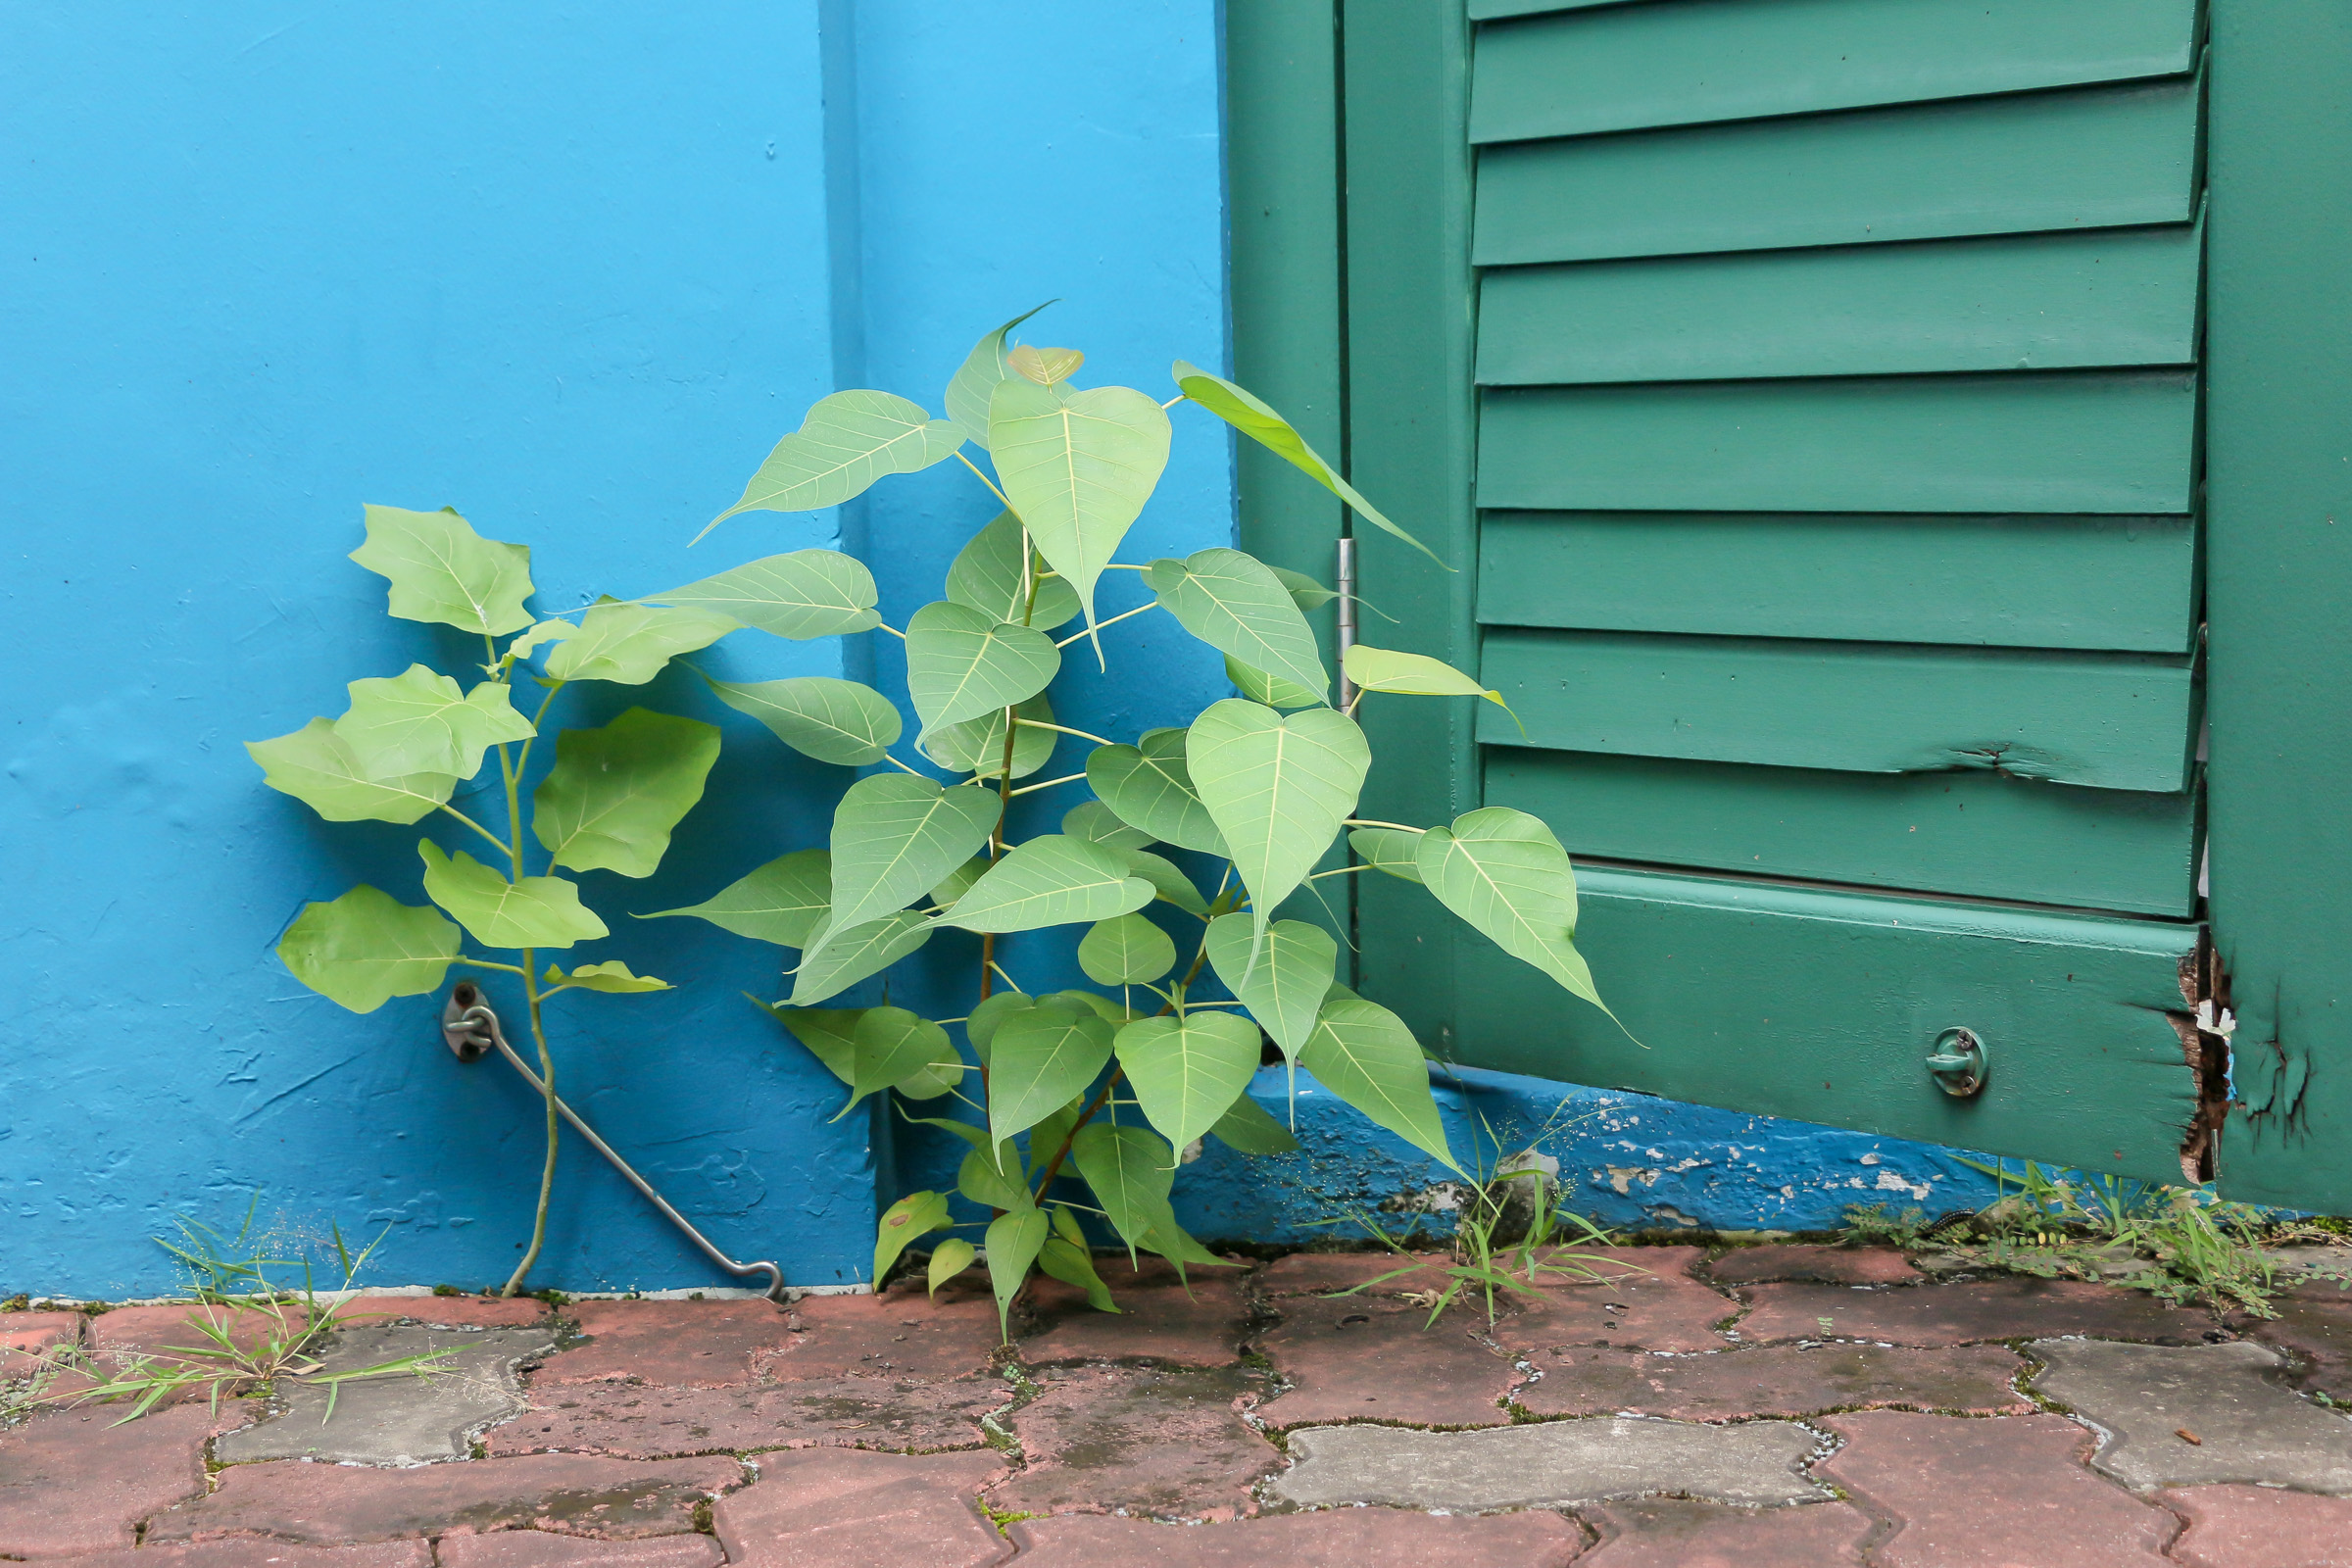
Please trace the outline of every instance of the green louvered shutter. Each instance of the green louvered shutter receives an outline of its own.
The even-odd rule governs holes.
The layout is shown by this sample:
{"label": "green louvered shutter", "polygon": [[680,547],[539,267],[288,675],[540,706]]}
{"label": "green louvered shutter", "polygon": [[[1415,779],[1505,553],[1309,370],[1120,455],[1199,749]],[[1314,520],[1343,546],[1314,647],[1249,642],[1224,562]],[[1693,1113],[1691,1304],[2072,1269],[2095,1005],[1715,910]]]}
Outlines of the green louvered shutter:
{"label": "green louvered shutter", "polygon": [[[1444,579],[1377,534],[1359,539],[1362,593],[1404,624],[1362,634],[1474,662],[1516,710],[1376,699],[1366,707],[1381,761],[1366,815],[1427,823],[1489,803],[1547,819],[1581,863],[1584,946],[1624,1031],[1436,913],[1419,888],[1358,877],[1359,983],[1457,1060],[2169,1179],[2206,1154],[2204,1046],[2188,1019],[2199,994],[2198,547],[2201,20],[2192,0],[1347,0],[1339,13],[1346,436],[1357,484],[1465,568]],[[1975,1030],[1992,1053],[1988,1087],[1967,1100],[1942,1093],[1923,1062],[1948,1028]],[[1236,175],[1237,324],[1245,310],[1250,182]],[[1283,531],[1245,474],[1245,525],[1279,541]]]}

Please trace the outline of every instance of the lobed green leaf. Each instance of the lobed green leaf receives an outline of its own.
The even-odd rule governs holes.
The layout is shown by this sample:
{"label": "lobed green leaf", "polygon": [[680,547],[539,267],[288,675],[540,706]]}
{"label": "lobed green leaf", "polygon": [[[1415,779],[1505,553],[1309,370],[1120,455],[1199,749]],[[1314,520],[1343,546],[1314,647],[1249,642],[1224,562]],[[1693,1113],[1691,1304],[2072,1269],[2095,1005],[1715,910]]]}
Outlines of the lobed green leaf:
{"label": "lobed green leaf", "polygon": [[577,870],[607,869],[637,879],[653,874],[668,849],[672,829],[699,801],[720,747],[719,730],[706,722],[633,707],[601,727],[562,731],[557,740],[558,762],[533,794],[533,831],[541,845],[551,852],[554,864]]}
{"label": "lobed green leaf", "polygon": [[863,1009],[852,1030],[851,1098],[834,1119],[838,1120],[869,1095],[889,1088],[927,1069],[944,1054],[953,1057],[953,1049],[943,1028],[901,1006],[879,1006]]}
{"label": "lobed green leaf", "polygon": [[606,600],[585,611],[576,632],[559,641],[546,663],[546,674],[557,680],[597,680],[625,685],[642,685],[661,673],[672,657],[706,648],[738,628],[739,623],[725,615],[698,607],[660,607]]}
{"label": "lobed green leaf", "polygon": [[1151,835],[1128,825],[1100,801],[1087,801],[1067,810],[1061,819],[1061,829],[1067,835],[1097,843],[1113,850],[1145,849],[1154,842]]}
{"label": "lobed green leaf", "polygon": [[575,884],[553,876],[523,877],[514,883],[462,851],[451,858],[429,839],[417,845],[424,865],[423,886],[427,895],[483,945],[500,949],[565,949],[579,941],[600,939],[610,933],[604,922],[581,905]]}
{"label": "lobed green leaf", "polygon": [[416,822],[452,798],[458,779],[449,773],[424,772],[379,779],[365,777],[354,750],[334,732],[333,721],[318,716],[300,730],[266,741],[244,743],[251,759],[264,769],[266,785],[302,801],[327,821],[380,820],[405,825]]}
{"label": "lobed green leaf", "polygon": [[1486,689],[1474,678],[1438,660],[1423,655],[1374,648],[1360,643],[1349,646],[1343,658],[1343,670],[1350,682],[1363,691],[1404,695],[1484,697],[1510,711],[1496,691]]}
{"label": "lobed green leaf", "polygon": [[566,975],[560,966],[551,964],[543,981],[550,986],[564,985],[609,994],[637,994],[673,989],[668,982],[650,976],[638,976],[632,973],[624,961],[612,961],[576,966]]}
{"label": "lobed green leaf", "polygon": [[498,636],[516,631],[533,621],[522,603],[532,595],[528,547],[485,539],[453,508],[427,513],[374,505],[365,506],[366,541],[348,559],[389,580],[389,613],[396,617],[454,626],[479,635]]}
{"label": "lobed green leaf", "polygon": [[332,726],[335,736],[347,746],[363,776],[377,781],[433,772],[467,779],[479,770],[484,753],[491,745],[527,739],[535,733],[530,721],[514,710],[508,685],[487,681],[465,693],[454,680],[416,662],[398,677],[368,678],[349,683],[350,708]]}

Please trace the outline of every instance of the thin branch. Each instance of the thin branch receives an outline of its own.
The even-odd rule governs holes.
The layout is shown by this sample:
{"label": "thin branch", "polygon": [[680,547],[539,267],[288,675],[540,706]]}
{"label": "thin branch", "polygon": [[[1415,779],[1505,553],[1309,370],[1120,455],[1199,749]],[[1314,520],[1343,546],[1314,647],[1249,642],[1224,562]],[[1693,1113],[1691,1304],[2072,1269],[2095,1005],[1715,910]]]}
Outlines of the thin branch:
{"label": "thin branch", "polygon": [[1088,776],[1083,772],[1064,776],[1016,789],[1009,792],[1010,796],[1014,797],[1063,784],[1085,780]]}
{"label": "thin branch", "polygon": [[886,751],[883,755],[882,760],[890,762],[903,770],[919,777],[929,777],[919,770],[905,762]]}
{"label": "thin branch", "polygon": [[1101,745],[1111,745],[1115,743],[1086,731],[1051,723],[1028,719],[1015,713],[1014,721],[1017,725],[1042,729],[1086,739]]}
{"label": "thin branch", "polygon": [[874,629],[880,629],[885,631],[905,642],[906,634],[883,621],[877,620]]}
{"label": "thin branch", "polygon": [[1008,512],[1014,512],[1017,516],[1017,511],[1000,488],[958,449],[954,455],[996,496]]}
{"label": "thin branch", "polygon": [[1015,979],[999,963],[992,958],[989,962],[989,967],[1017,993],[1024,990]]}
{"label": "thin branch", "polygon": [[444,803],[438,808],[472,829],[497,847],[501,853],[512,858],[513,852],[512,847],[475,820]]}
{"label": "thin branch", "polygon": [[1101,629],[1160,607],[1155,600],[1100,622],[1094,626],[1054,643],[1057,649],[1092,636]]}
{"label": "thin branch", "polygon": [[1185,401],[1187,395],[1180,392],[1177,396],[1160,405],[1163,410],[1173,407],[1177,403]]}

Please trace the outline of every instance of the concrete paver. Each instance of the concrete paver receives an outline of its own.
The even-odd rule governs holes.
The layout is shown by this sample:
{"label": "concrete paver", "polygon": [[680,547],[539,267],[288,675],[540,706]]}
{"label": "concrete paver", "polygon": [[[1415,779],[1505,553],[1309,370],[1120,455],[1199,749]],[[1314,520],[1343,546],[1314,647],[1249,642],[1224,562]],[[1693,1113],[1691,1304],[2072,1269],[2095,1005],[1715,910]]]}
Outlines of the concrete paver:
{"label": "concrete paver", "polygon": [[761,1381],[796,1381],[867,1375],[930,1381],[969,1376],[986,1370],[1000,1348],[1001,1336],[996,1305],[984,1283],[974,1279],[944,1286],[936,1300],[927,1298],[921,1285],[895,1287],[881,1296],[808,1297],[794,1306],[791,1319],[801,1327],[782,1344],[760,1352],[755,1363]]}
{"label": "concrete paver", "polygon": [[719,1568],[725,1559],[715,1539],[703,1535],[674,1535],[628,1542],[601,1542],[533,1531],[502,1531],[487,1535],[448,1535],[438,1543],[438,1568]]}
{"label": "concrete paver", "polygon": [[1773,1508],[1733,1507],[1675,1498],[1605,1503],[1585,1509],[1583,1514],[1598,1531],[1602,1544],[1581,1562],[1592,1568],[1861,1568],[1863,1544],[1874,1528],[1871,1518],[1838,1501]]}
{"label": "concrete paver", "polygon": [[713,1527],[731,1568],[986,1568],[1011,1556],[1012,1546],[977,1509],[972,1499],[1004,1470],[997,1455],[965,1453],[908,1456],[820,1448],[762,1459],[760,1481],[720,1499],[713,1511]]}
{"label": "concrete paver", "polygon": [[1534,1414],[1564,1417],[1623,1411],[1700,1421],[1891,1406],[1982,1414],[2030,1413],[2037,1407],[2012,1385],[2025,1366],[2014,1352],[1998,1345],[1927,1349],[1835,1343],[1816,1347],[1771,1346],[1702,1354],[1663,1355],[1609,1349],[1578,1348],[1553,1351],[1535,1362],[1543,1375],[1516,1388],[1512,1401]]}
{"label": "concrete paver", "polygon": [[428,1352],[452,1352],[428,1378],[400,1375],[350,1382],[332,1393],[332,1419],[328,1388],[287,1380],[281,1410],[218,1440],[213,1453],[222,1463],[293,1458],[372,1464],[413,1464],[466,1457],[474,1435],[524,1408],[514,1368],[552,1348],[553,1332],[540,1328],[452,1329],[371,1324],[338,1331],[318,1360],[327,1371],[356,1370]]}
{"label": "concrete paver", "polygon": [[934,1384],[878,1377],[822,1379],[752,1388],[697,1389],[614,1383],[551,1385],[531,1391],[531,1408],[487,1432],[483,1440],[492,1455],[549,1451],[590,1452],[624,1458],[654,1458],[824,1445],[911,1451],[982,1446],[980,1420],[1010,1402],[1014,1394],[1000,1377],[982,1374]]}
{"label": "concrete paver", "polygon": [[1354,1420],[1374,1420],[1435,1426],[1497,1426],[1511,1419],[1500,1398],[1521,1377],[1510,1361],[1482,1340],[1487,1328],[1484,1314],[1457,1303],[1428,1329],[1429,1308],[1392,1298],[1369,1295],[1338,1298],[1291,1297],[1276,1300],[1283,1320],[1260,1336],[1259,1345],[1292,1388],[1269,1400],[1259,1414],[1275,1428]]}
{"label": "concrete paver", "polygon": [[538,1529],[600,1539],[623,1540],[692,1532],[696,1505],[742,1483],[742,1466],[732,1458],[703,1458],[637,1463],[581,1455],[534,1455],[399,1469],[375,1469],[287,1460],[233,1466],[220,1474],[212,1494],[154,1515],[147,1528],[147,1542],[211,1539],[241,1534],[265,1535],[299,1543],[329,1544],[395,1540],[460,1530]]}
{"label": "concrete paver", "polygon": [[2179,1526],[2174,1516],[2098,1478],[2082,1463],[2090,1448],[2090,1435],[2064,1417],[2046,1414],[1973,1421],[1892,1411],[1824,1417],[1820,1424],[1846,1440],[1845,1446],[1817,1467],[1817,1473],[1844,1488],[1855,1504],[1881,1521],[1887,1533],[1873,1548],[1878,1568],[2154,1568]]}
{"label": "concrete paver", "polygon": [[2092,1464],[2133,1489],[2212,1483],[2273,1481],[2309,1492],[2352,1494],[2352,1419],[2289,1394],[2275,1379],[2282,1358],[2267,1347],[2243,1341],[2180,1348],[2085,1341],[2034,1341],[2031,1351],[2049,1365],[2033,1380],[2036,1391],[2073,1408],[2107,1434]]}
{"label": "concrete paver", "polygon": [[2166,1305],[2146,1294],[2083,1282],[2007,1277],[1933,1286],[1864,1289],[1809,1284],[1759,1285],[1741,1291],[1753,1307],[1735,1327],[1740,1339],[1754,1344],[1804,1339],[1853,1339],[1925,1347],[2074,1335],[2163,1344],[2198,1344],[2213,1324],[2208,1314]]}
{"label": "concrete paver", "polygon": [[1122,1311],[1106,1314],[1090,1307],[1082,1291],[1061,1282],[1042,1279],[1031,1284],[1024,1302],[1033,1329],[1020,1343],[1020,1356],[1031,1364],[1099,1359],[1136,1359],[1207,1366],[1223,1365],[1237,1359],[1250,1308],[1234,1271],[1193,1267],[1188,1282],[1179,1282],[1165,1261],[1148,1257],[1139,1271],[1122,1259],[1098,1259],[1098,1269]]}
{"label": "concrete paver", "polygon": [[1022,1568],[1423,1568],[1427,1564],[1509,1565],[1513,1568],[1562,1568],[1580,1556],[1583,1534],[1558,1514],[1537,1512],[1475,1518],[1349,1508],[1192,1527],[1102,1516],[1069,1516],[1014,1523],[1008,1528]]}
{"label": "concrete paver", "polygon": [[1702,1266],[1705,1277],[1720,1285],[1740,1285],[1779,1281],[1806,1281],[1844,1285],[1911,1284],[1922,1277],[1902,1251],[1889,1248],[1852,1248],[1810,1245],[1773,1244],[1733,1250]]}
{"label": "concrete paver", "polygon": [[1813,1500],[1828,1495],[1802,1473],[1818,1440],[1799,1425],[1767,1421],[1718,1427],[1633,1417],[1610,1417],[1458,1433],[1428,1433],[1377,1427],[1314,1428],[1290,1434],[1288,1443],[1296,1466],[1274,1482],[1275,1492],[1290,1501],[1312,1506],[1354,1502],[1461,1510],[1565,1506],[1653,1493],[1674,1493],[1753,1506]]}
{"label": "concrete paver", "polygon": [[2352,1499],[2318,1495],[2258,1486],[2221,1485],[2163,1492],[2157,1499],[2182,1516],[2187,1526],[2173,1547],[2171,1556],[2185,1568],[2352,1568]]}
{"label": "concrete paver", "polygon": [[0,1432],[0,1555],[28,1557],[131,1546],[140,1519],[204,1490],[203,1445],[220,1424],[201,1406],[183,1405],[156,1410],[135,1422],[116,1427],[127,1407],[98,1405],[35,1412],[17,1430]]}
{"label": "concrete paver", "polygon": [[1225,1518],[1255,1510],[1250,1486],[1281,1463],[1281,1454],[1241,1417],[1265,1387],[1262,1375],[1242,1368],[1199,1369],[1083,1367],[1049,1373],[1038,1397],[1003,1419],[1020,1445],[1026,1465],[990,1489],[989,1502],[1001,1512],[1039,1513],[1122,1510],[1159,1519]]}
{"label": "concrete paver", "polygon": [[755,1382],[754,1358],[785,1348],[793,1338],[784,1309],[764,1299],[718,1300],[606,1300],[574,1302],[564,1310],[589,1342],[550,1357],[534,1382],[548,1383],[628,1379],[666,1386],[711,1388]]}

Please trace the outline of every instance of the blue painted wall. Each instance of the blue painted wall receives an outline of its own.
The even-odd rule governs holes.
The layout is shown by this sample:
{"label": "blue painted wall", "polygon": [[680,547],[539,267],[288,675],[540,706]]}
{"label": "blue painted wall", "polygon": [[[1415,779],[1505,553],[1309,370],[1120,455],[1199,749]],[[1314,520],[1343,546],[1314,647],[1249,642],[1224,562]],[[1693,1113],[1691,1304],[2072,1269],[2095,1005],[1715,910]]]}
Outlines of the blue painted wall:
{"label": "blue painted wall", "polygon": [[[411,830],[323,822],[262,785],[240,745],[341,710],[346,680],[472,657],[460,639],[382,615],[383,584],[348,562],[363,501],[462,509],[489,535],[531,543],[543,612],[655,588],[774,551],[837,542],[871,560],[893,623],[935,596],[951,553],[995,508],[958,466],[890,482],[836,515],[738,517],[690,555],[684,545],[811,400],[838,385],[881,385],[932,405],[977,333],[1057,296],[1023,335],[1088,351],[1086,378],[1165,390],[1169,360],[1225,363],[1215,0],[937,7],[914,0],[716,0],[684,13],[427,3],[377,16],[291,1],[199,9],[28,0],[0,14],[0,455],[10,564],[0,742],[0,1288],[120,1298],[172,1283],[149,1237],[176,1210],[232,1221],[254,1190],[293,1227],[390,1228],[373,1278],[477,1286],[503,1279],[526,1231],[540,1144],[534,1102],[501,1065],[457,1066],[418,998],[356,1018],[293,983],[270,951],[300,906],[365,880],[420,903]],[[617,935],[580,950],[680,982],[658,998],[564,997],[551,1014],[564,1082],[583,1110],[727,1248],[775,1258],[803,1285],[861,1278],[876,1197],[952,1181],[952,1150],[835,1110],[839,1087],[737,993],[775,994],[776,952],[687,921],[635,924],[621,914],[694,902],[769,856],[824,842],[837,773],[797,758],[675,672],[647,689],[566,692],[559,714],[591,723],[639,699],[723,725],[726,754],[658,877],[584,879]],[[1940,1153],[1652,1102],[1469,1075],[1443,1100],[1466,1147],[1474,1110],[1539,1123],[1567,1095],[1589,1113],[1559,1152],[1582,1197],[1615,1224],[1826,1225],[1845,1200],[1963,1185]],[[1427,1162],[1310,1093],[1311,1157],[1270,1172],[1211,1152],[1179,1192],[1187,1224],[1205,1236],[1302,1237],[1333,1196],[1427,1182]],[[541,1281],[576,1290],[719,1283],[719,1276],[573,1143]],[[1213,662],[1155,615],[1107,632],[1108,673],[1074,656],[1054,695],[1064,722],[1108,735],[1183,720],[1227,690]],[[1175,460],[1126,552],[1137,561],[1231,539],[1229,444],[1204,415],[1178,409]],[[847,672],[904,693],[895,643],[785,645],[742,633],[706,658],[724,676]],[[973,1000],[978,944],[949,932],[894,979],[894,1000],[952,1017]],[[1067,933],[1005,942],[1004,962],[1033,991],[1074,981]],[[1026,831],[1072,804],[1050,790],[1026,803]],[[1104,609],[1126,609],[1138,585],[1114,573]]]}

